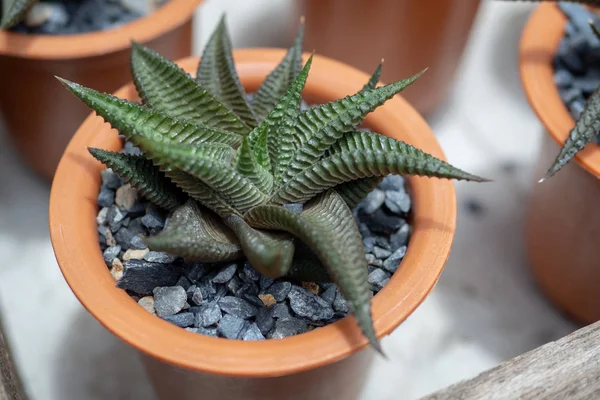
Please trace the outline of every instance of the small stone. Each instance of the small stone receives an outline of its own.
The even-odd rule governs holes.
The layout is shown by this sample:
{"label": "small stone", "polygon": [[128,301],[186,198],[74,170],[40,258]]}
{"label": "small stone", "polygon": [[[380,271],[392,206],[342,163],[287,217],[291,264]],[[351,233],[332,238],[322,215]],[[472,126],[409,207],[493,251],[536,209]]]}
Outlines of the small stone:
{"label": "small stone", "polygon": [[[186,301],[182,309],[185,310],[190,310],[191,308],[190,304]],[[187,291],[186,294],[187,296]]]}
{"label": "small stone", "polygon": [[140,260],[130,260],[123,263],[123,277],[117,283],[117,287],[129,290],[142,295],[147,295],[152,293],[155,287],[166,286],[173,286],[181,275],[181,269],[156,263],[150,263]]}
{"label": "small stone", "polygon": [[116,190],[115,199],[115,204],[122,209],[127,210],[131,209],[136,203],[138,199],[138,191],[129,184],[125,184]]}
{"label": "small stone", "polygon": [[[202,327],[200,328],[192,328],[194,329],[196,333],[206,335],[206,336],[217,337],[217,328],[206,328]],[[189,329],[191,328],[187,328],[185,329]]]}
{"label": "small stone", "polygon": [[319,295],[320,289],[319,285],[317,283],[313,282],[301,282],[302,287],[308,291],[316,295]]}
{"label": "small stone", "polygon": [[259,279],[259,286],[261,290],[264,290],[268,288],[273,284],[274,280],[274,279],[261,275]]}
{"label": "small stone", "polygon": [[564,102],[568,104],[575,101],[579,101],[584,100],[583,94],[582,90],[577,87],[573,87],[560,91],[561,98],[562,98]]}
{"label": "small stone", "polygon": [[292,283],[285,281],[279,281],[272,284],[265,292],[266,294],[270,294],[274,297],[277,302],[283,301],[288,295],[292,287]]}
{"label": "small stone", "polygon": [[186,277],[192,282],[196,282],[206,274],[211,268],[208,264],[198,263],[187,265],[185,273]]}
{"label": "small stone", "polygon": [[202,294],[202,298],[206,300],[215,295],[217,291],[217,289],[215,285],[211,280],[206,277],[197,283],[198,290],[199,288]]}
{"label": "small stone", "polygon": [[273,318],[277,319],[284,318],[288,318],[291,316],[290,312],[289,307],[287,304],[283,303],[279,303],[269,308],[269,310]]}
{"label": "small stone", "polygon": [[243,274],[249,279],[253,281],[257,281],[259,280],[261,275],[252,267],[250,263],[246,262],[243,267]]}
{"label": "small stone", "polygon": [[162,229],[165,224],[165,218],[163,214],[160,209],[150,203],[149,203],[146,209],[146,214],[142,219],[142,224],[151,230],[154,229]]}
{"label": "small stone", "polygon": [[130,247],[130,243],[133,236],[130,230],[126,227],[122,227],[114,234],[114,238],[116,242],[117,243],[123,248],[128,248]]}
{"label": "small stone", "polygon": [[258,295],[243,294],[243,298],[253,305],[258,308],[263,307],[265,306],[263,302],[258,296]]}
{"label": "small stone", "polygon": [[115,190],[119,188],[123,183],[123,180],[116,174],[113,171],[109,169],[105,169],[101,171],[102,185],[105,186],[110,189]]}
{"label": "small stone", "polygon": [[363,201],[361,205],[363,210],[366,214],[371,214],[380,208],[383,204],[385,200],[385,194],[382,190],[375,189],[369,193]]}
{"label": "small stone", "polygon": [[208,327],[217,324],[221,319],[222,315],[221,310],[217,302],[213,302],[202,307],[201,311],[196,314],[196,318],[194,323],[196,327]]}
{"label": "small stone", "polygon": [[268,336],[272,339],[281,339],[305,332],[306,332],[308,328],[308,324],[304,321],[291,317],[293,318],[281,319],[276,321],[274,331]]}
{"label": "small stone", "polygon": [[600,85],[598,78],[594,76],[590,77],[585,76],[578,78],[575,82],[575,86],[580,89],[584,96],[588,96],[592,94]]}
{"label": "small stone", "polygon": [[282,206],[295,214],[300,214],[303,210],[303,204],[299,203],[293,203],[289,204],[285,204]]}
{"label": "small stone", "polygon": [[290,302],[290,307],[298,316],[308,318],[314,321],[325,320],[332,318],[334,313],[333,310],[329,304],[318,296],[300,287],[293,286],[288,295]]}
{"label": "small stone", "polygon": [[217,328],[217,332],[224,337],[230,339],[238,339],[245,325],[245,321],[243,319],[227,314],[221,320]]}
{"label": "small stone", "polygon": [[378,189],[385,191],[397,191],[404,190],[404,177],[397,175],[387,175],[378,186]]}
{"label": "small stone", "polygon": [[105,248],[107,249],[103,252],[103,256],[104,260],[108,266],[111,266],[113,261],[119,254],[121,250],[121,246],[117,245],[116,246],[112,246]]}
{"label": "small stone", "polygon": [[372,285],[378,290],[381,290],[387,282],[389,282],[390,277],[389,276],[384,270],[380,269],[375,269],[375,270],[371,272],[368,276],[368,282]]}
{"label": "small stone", "polygon": [[148,249],[140,250],[128,249],[123,255],[123,259],[124,261],[135,260],[142,260],[144,257],[149,251]]}
{"label": "small stone", "polygon": [[240,290],[244,284],[244,282],[238,277],[233,275],[232,279],[229,280],[226,285],[227,288],[231,294],[236,295]]}
{"label": "small stone", "polygon": [[184,288],[186,291],[191,287],[191,283],[190,282],[186,277],[182,276],[181,276],[178,281],[177,280],[176,286],[180,286]]}
{"label": "small stone", "polygon": [[[191,300],[194,304],[199,305],[200,305],[204,304],[205,300],[202,289],[196,287],[192,295]],[[209,296],[205,297],[208,298],[208,297]]]}
{"label": "small stone", "polygon": [[124,269],[123,265],[120,259],[118,258],[114,258],[111,267],[110,272],[113,277],[116,281],[118,281],[123,278]]}
{"label": "small stone", "polygon": [[143,296],[138,302],[139,305],[145,309],[145,310],[154,315],[156,314],[154,306],[154,300],[153,296]]}
{"label": "small stone", "polygon": [[385,191],[385,204],[388,209],[393,213],[398,214],[405,214],[409,212],[411,207],[411,200],[409,196],[406,192],[402,191]]}
{"label": "small stone", "polygon": [[385,236],[375,236],[375,244],[380,247],[386,250],[391,250],[391,247],[389,241]]}
{"label": "small stone", "polygon": [[569,104],[569,109],[570,113],[574,120],[578,120],[583,112],[585,108],[585,103],[580,101],[574,101]]}
{"label": "small stone", "polygon": [[104,232],[104,236],[103,234],[105,240],[106,246],[113,246],[117,245],[117,242],[113,236],[109,228],[103,227],[105,228]]}
{"label": "small stone", "polygon": [[333,303],[333,309],[334,309],[336,313],[342,314],[346,314],[348,311],[347,301],[339,290],[337,290],[335,299]]}
{"label": "small stone", "polygon": [[[141,217],[146,214],[146,206],[144,203],[137,201],[128,209],[127,210],[128,215],[132,217],[132,218],[136,218]],[[141,218],[140,219],[140,224],[141,222]]]}
{"label": "small stone", "polygon": [[329,305],[333,305],[334,300],[336,295],[337,287],[336,285],[331,285],[321,294],[321,298],[326,301]]}
{"label": "small stone", "polygon": [[114,204],[115,194],[112,190],[103,186],[100,191],[97,198],[97,203],[99,207],[109,207]]}
{"label": "small stone", "polygon": [[167,264],[173,263],[177,258],[177,256],[166,253],[165,252],[149,251],[144,256],[144,260],[148,262],[152,262],[156,263]]}
{"label": "small stone", "polygon": [[557,87],[563,89],[567,88],[572,86],[574,82],[574,78],[573,75],[566,70],[564,69],[560,69],[554,72],[554,82]]}
{"label": "small stone", "polygon": [[398,216],[386,214],[382,209],[379,209],[366,218],[364,221],[372,232],[383,234],[390,234],[396,231],[407,222],[404,219]]}
{"label": "small stone", "polygon": [[375,238],[372,236],[368,236],[363,238],[363,242],[365,249],[365,253],[370,253],[372,252],[375,245]]}
{"label": "small stone", "polygon": [[140,149],[132,144],[131,142],[125,142],[124,146],[123,151],[124,154],[137,155],[142,155],[142,153]]}
{"label": "small stone", "polygon": [[366,254],[366,259],[369,266],[382,267],[383,265],[383,261],[372,254]]}
{"label": "small stone", "polygon": [[268,307],[274,304],[276,304],[276,301],[272,294],[259,294],[258,296],[264,305]]}
{"label": "small stone", "polygon": [[231,296],[226,296],[219,300],[219,305],[222,311],[228,314],[235,316],[239,318],[246,319],[253,317],[257,314],[257,308],[251,304],[247,301],[243,299]]}
{"label": "small stone", "polygon": [[[125,218],[125,215],[116,205],[112,204],[109,208],[108,212],[107,213],[107,222],[113,232],[115,232],[120,226],[121,225],[116,225],[120,222]],[[113,226],[117,228],[113,228],[113,227]]]}
{"label": "small stone", "polygon": [[274,327],[275,321],[272,315],[270,310],[264,307],[263,308],[259,308],[256,317],[256,322],[257,326],[263,335],[267,335],[270,330]]}
{"label": "small stone", "polygon": [[97,215],[97,216],[96,220],[98,225],[105,225],[107,222],[107,216],[109,208],[108,207],[104,207],[102,208],[101,208]]}
{"label": "small stone", "polygon": [[252,282],[245,282],[238,290],[235,294],[238,297],[243,297],[254,296],[258,295],[259,291],[258,287],[255,283],[251,281]]}
{"label": "small stone", "polygon": [[146,0],[119,0],[123,7],[132,12],[142,15],[146,15],[152,12],[155,8],[154,1]]}
{"label": "small stone", "polygon": [[217,273],[211,280],[215,283],[225,283],[232,279],[237,269],[237,264],[233,263],[224,268]]}
{"label": "small stone", "polygon": [[158,316],[163,317],[173,315],[182,310],[186,302],[187,298],[185,290],[179,286],[172,286],[170,287],[157,287],[153,290],[155,305],[155,309]]}
{"label": "small stone", "polygon": [[130,242],[130,248],[136,250],[147,250],[147,247],[143,240],[141,235],[136,235],[134,236],[133,236]]}
{"label": "small stone", "polygon": [[256,323],[251,323],[242,335],[242,340],[246,341],[250,341],[265,340],[265,338],[258,327]]}
{"label": "small stone", "polygon": [[69,17],[65,8],[61,3],[38,3],[33,5],[27,13],[24,19],[24,23],[31,28],[39,27],[46,24],[52,24],[53,26],[52,30],[56,30],[67,25]]}
{"label": "small stone", "polygon": [[395,233],[390,236],[390,242],[391,248],[395,250],[403,246],[406,246],[408,242],[408,238],[410,233],[410,224],[405,224]]}
{"label": "small stone", "polygon": [[195,318],[193,313],[189,312],[185,312],[177,314],[168,316],[161,317],[166,321],[171,323],[179,327],[185,328],[194,325],[194,320]]}
{"label": "small stone", "polygon": [[373,254],[379,259],[385,259],[389,257],[392,253],[391,251],[375,246],[373,249]]}
{"label": "small stone", "polygon": [[398,268],[402,259],[403,259],[406,253],[407,247],[403,246],[399,248],[393,253],[384,261],[383,268],[390,273],[395,273]]}

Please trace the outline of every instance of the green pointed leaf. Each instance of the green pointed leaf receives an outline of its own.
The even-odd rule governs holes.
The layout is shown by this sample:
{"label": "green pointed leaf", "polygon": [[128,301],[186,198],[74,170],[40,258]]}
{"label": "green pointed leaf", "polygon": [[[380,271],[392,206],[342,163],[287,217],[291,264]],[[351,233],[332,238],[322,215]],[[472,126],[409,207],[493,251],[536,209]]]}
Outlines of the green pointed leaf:
{"label": "green pointed leaf", "polygon": [[143,197],[160,207],[171,210],[179,206],[184,202],[186,195],[175,185],[149,160],[141,156],[130,155],[121,153],[113,152],[95,148],[89,148],[88,151],[98,160],[110,168],[117,174],[139,191]]}
{"label": "green pointed leaf", "polygon": [[551,177],[568,163],[589,143],[600,134],[600,87],[592,95],[589,99],[579,119],[566,140],[557,157],[545,176],[541,181],[547,180]]}
{"label": "green pointed leaf", "polygon": [[268,143],[268,136],[269,132],[268,129],[262,129],[258,127],[249,135],[249,142],[257,161],[262,167],[268,171],[271,171],[271,163],[269,154]]}
{"label": "green pointed leaf", "polygon": [[313,56],[311,55],[301,72],[287,90],[275,107],[263,121],[250,135],[250,140],[256,149],[258,139],[266,135],[267,141],[268,152],[273,173],[275,177],[284,172],[284,167],[291,158],[293,153],[293,134],[302,92],[312,64]]}
{"label": "green pointed leaf", "polygon": [[253,128],[257,126],[257,122],[252,110],[249,106],[246,93],[240,81],[233,61],[232,52],[232,47],[225,19],[225,17],[222,17],[216,29],[211,36],[203,52],[197,73],[196,81],[212,93],[218,99],[241,119],[248,127]]}
{"label": "green pointed leaf", "polygon": [[259,164],[250,144],[249,139],[245,138],[242,144],[238,150],[238,155],[236,168],[239,173],[246,177],[261,191],[266,194],[270,193],[273,186],[273,177],[269,171],[265,169]]}
{"label": "green pointed leaf", "polygon": [[380,346],[373,327],[370,309],[370,293],[367,278],[368,273],[362,238],[354,221],[351,211],[342,198],[332,189],[309,201],[301,214],[295,214],[283,207],[273,206],[260,206],[253,209],[245,215],[245,219],[251,226],[261,229],[273,229],[282,230],[292,233],[310,247],[327,269],[340,288],[357,320],[360,327],[372,346],[381,352]]}
{"label": "green pointed leaf", "polygon": [[424,71],[407,79],[388,85],[364,91],[360,91],[354,95],[307,110],[301,113],[296,124],[296,140],[300,140],[295,145],[296,150],[292,161],[286,167],[283,182],[288,181],[301,172],[312,165],[324,154],[327,149],[347,132],[362,122],[368,113],[373,111],[395,95],[401,92],[417,80],[425,72]]}
{"label": "green pointed leaf", "polygon": [[244,221],[244,219],[236,215],[232,215],[225,218],[225,222],[236,234],[243,250],[251,265],[260,273],[265,276],[273,278],[278,278],[284,276],[290,268],[294,252],[293,238],[289,235],[274,232],[260,231],[253,228]]}
{"label": "green pointed leaf", "polygon": [[150,110],[136,103],[128,101],[84,87],[73,82],[58,78],[72,93],[108,122],[116,129],[136,145],[137,137],[142,137],[157,141],[167,140],[179,143],[191,144],[206,143],[219,143],[237,147],[242,142],[242,136],[237,134],[215,130],[211,128],[198,126],[190,123],[182,122],[155,111]]}
{"label": "green pointed leaf", "polygon": [[268,198],[247,178],[238,172],[229,165],[216,158],[211,152],[206,150],[206,146],[195,147],[167,142],[156,142],[143,138],[139,138],[139,147],[159,166],[167,166],[172,169],[176,168],[197,178],[203,182],[237,211],[242,212],[256,205],[266,202]]}
{"label": "green pointed leaf", "polygon": [[363,87],[360,92],[364,92],[376,88],[381,76],[383,63],[382,59],[380,63],[373,74],[369,80]]}
{"label": "green pointed leaf", "polygon": [[334,186],[333,188],[344,200],[349,207],[353,209],[372,191],[373,191],[384,177],[374,176],[350,181]]}
{"label": "green pointed leaf", "polygon": [[24,17],[27,12],[38,0],[2,0],[2,5],[0,25],[0,29],[6,29],[11,27],[17,24]]}
{"label": "green pointed leaf", "polygon": [[174,63],[148,48],[136,43],[132,43],[131,61],[132,73],[136,87],[144,104],[172,118],[186,121],[200,126],[204,126],[215,129],[245,135],[250,132],[250,128],[231,111],[217,100],[210,92],[196,82],[193,78]]}
{"label": "green pointed leaf", "polygon": [[294,43],[278,66],[265,79],[252,99],[251,104],[257,118],[260,123],[270,113],[279,102],[281,98],[286,92],[291,84],[296,79],[302,68],[302,54],[304,31],[304,25],[302,21]]}
{"label": "green pointed leaf", "polygon": [[175,210],[162,231],[157,235],[145,238],[145,242],[151,250],[165,252],[182,257],[187,261],[208,262],[220,262],[243,258],[243,252],[235,235],[216,215],[201,207],[194,200],[188,200],[185,204]]}
{"label": "green pointed leaf", "polygon": [[337,185],[357,179],[378,176],[384,176],[391,173],[396,174],[404,174],[484,182],[486,180],[458,169],[406,143],[371,132],[353,132],[347,134],[330,148],[328,156],[322,159],[283,185],[275,192],[272,201],[279,204],[303,202],[324,191]]}

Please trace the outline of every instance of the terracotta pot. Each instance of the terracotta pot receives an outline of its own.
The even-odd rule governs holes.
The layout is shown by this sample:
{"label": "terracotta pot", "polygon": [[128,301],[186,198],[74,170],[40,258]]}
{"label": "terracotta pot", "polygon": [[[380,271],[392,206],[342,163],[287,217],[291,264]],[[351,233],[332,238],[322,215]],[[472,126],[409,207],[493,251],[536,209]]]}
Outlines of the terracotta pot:
{"label": "terracotta pot", "polygon": [[[600,233],[600,180],[600,147],[591,143],[569,164],[550,179],[541,184],[535,184],[530,201],[526,229],[527,251],[533,272],[542,289],[556,305],[580,322],[591,323],[600,319],[600,297],[597,292],[600,285],[600,246],[596,243]],[[530,103],[541,120],[548,133],[539,157],[535,173],[536,180],[542,177],[557,156],[560,147],[565,141],[575,122],[564,104],[554,83],[552,61],[564,32],[566,19],[555,5],[547,4],[538,7],[529,20],[522,38],[520,52],[520,67],[523,84]]]}
{"label": "terracotta pot", "polygon": [[305,48],[352,65],[368,73],[372,73],[382,57],[385,58],[382,80],[389,82],[406,78],[428,66],[427,78],[419,81],[402,95],[420,112],[426,114],[432,111],[447,95],[479,6],[479,0],[328,0],[297,0],[299,15],[306,16]]}
{"label": "terracotta pot", "polygon": [[193,13],[201,0],[172,0],[148,16],[132,22],[122,27],[105,31],[75,35],[29,35],[0,31],[0,115],[18,150],[33,169],[47,179],[51,179],[61,156],[73,133],[90,111],[79,101],[65,91],[63,87],[53,76],[60,76],[106,92],[112,92],[130,80],[129,64],[130,46],[132,39],[145,44],[171,59],[177,59],[191,55],[192,25]]}
{"label": "terracotta pot", "polygon": [[[88,146],[117,150],[121,145],[116,133],[97,116],[89,116],[76,133],[60,162],[53,184],[50,201],[50,233],[58,263],[70,287],[85,307],[106,327],[123,340],[147,355],[147,365],[157,391],[164,398],[193,399],[200,393],[207,398],[232,399],[279,399],[284,389],[289,399],[355,399],[366,373],[370,354],[362,351],[368,345],[352,316],[327,326],[286,339],[246,342],[201,336],[176,327],[145,311],[122,290],[118,289],[103,260],[99,249],[95,217],[97,212],[96,199],[101,181],[99,172],[104,168],[87,153]],[[414,209],[414,231],[402,266],[386,286],[373,300],[374,324],[378,338],[389,334],[421,303],[436,283],[448,257],[455,229],[456,205],[454,187],[451,181],[422,178],[410,178]],[[397,96],[365,119],[371,129],[408,142],[439,157],[444,155],[425,121],[401,97]],[[310,103],[321,103],[340,98],[359,90],[368,79],[366,74],[333,60],[316,55],[303,96]],[[284,55],[284,51],[276,49],[248,49],[235,51],[234,57],[243,84],[249,92],[254,91]],[[117,97],[136,99],[136,92],[131,84],[116,92]],[[179,62],[190,73],[196,69],[197,57]]]}

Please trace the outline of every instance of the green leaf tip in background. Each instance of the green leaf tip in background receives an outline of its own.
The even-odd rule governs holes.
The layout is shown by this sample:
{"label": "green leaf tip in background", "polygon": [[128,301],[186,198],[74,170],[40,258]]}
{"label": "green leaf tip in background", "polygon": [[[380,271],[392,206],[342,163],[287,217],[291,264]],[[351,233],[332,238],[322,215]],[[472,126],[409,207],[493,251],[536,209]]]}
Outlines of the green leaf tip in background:
{"label": "green leaf tip in background", "polygon": [[0,23],[0,29],[7,29],[11,27],[20,22],[27,12],[38,0],[2,0],[2,5]]}

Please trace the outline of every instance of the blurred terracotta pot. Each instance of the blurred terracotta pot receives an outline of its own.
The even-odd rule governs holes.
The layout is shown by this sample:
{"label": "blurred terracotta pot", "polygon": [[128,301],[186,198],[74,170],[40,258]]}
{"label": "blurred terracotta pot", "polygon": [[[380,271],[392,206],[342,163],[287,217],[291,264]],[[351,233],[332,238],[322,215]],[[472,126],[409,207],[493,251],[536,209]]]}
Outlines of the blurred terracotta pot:
{"label": "blurred terracotta pot", "polygon": [[390,82],[406,78],[429,66],[426,79],[421,80],[402,94],[421,114],[429,114],[447,95],[479,6],[480,0],[297,0],[298,13],[306,17],[305,49],[337,59],[371,74],[383,56],[385,59],[382,80]]}
{"label": "blurred terracotta pot", "polygon": [[[367,375],[371,351],[362,351],[368,345],[352,316],[327,326],[286,339],[247,342],[202,336],[171,325],[141,308],[125,291],[118,289],[104,262],[99,248],[95,218],[97,211],[96,200],[101,182],[100,171],[104,168],[88,154],[87,146],[116,150],[122,146],[119,138],[101,118],[91,114],[83,123],[68,146],[60,162],[53,184],[50,201],[50,233],[56,257],[66,280],[83,305],[109,330],[144,354],[147,368],[159,396],[164,399],[197,399],[199,395],[208,399],[280,399],[285,392],[285,399],[355,399]],[[373,315],[377,337],[387,335],[411,314],[433,288],[448,257],[455,229],[456,203],[453,182],[436,179],[410,178],[413,200],[413,234],[401,267],[382,291],[373,298]],[[398,96],[367,117],[365,122],[371,129],[408,142],[441,158],[443,154],[427,124],[407,102]],[[310,103],[321,103],[334,100],[359,90],[368,79],[366,74],[333,60],[316,55],[303,96]],[[234,58],[243,84],[249,92],[255,91],[266,76],[284,56],[285,51],[276,49],[235,50]],[[136,93],[131,83],[115,93],[118,97],[136,99]],[[190,73],[196,69],[198,58],[187,58],[179,64]]]}
{"label": "blurred terracotta pot", "polygon": [[[573,318],[585,324],[600,320],[600,247],[597,240],[600,235],[600,180],[600,147],[591,143],[569,164],[549,180],[535,185],[530,199],[526,229],[527,251],[534,275],[543,290],[554,303]],[[523,84],[530,103],[546,128],[548,134],[544,141],[535,172],[536,179],[541,178],[550,166],[575,123],[561,99],[554,82],[552,61],[564,32],[566,19],[555,5],[547,4],[538,7],[529,20],[522,38],[520,52],[520,67]]]}
{"label": "blurred terracotta pot", "polygon": [[22,156],[35,171],[48,179],[52,179],[59,160],[73,133],[85,118],[89,111],[84,105],[64,90],[63,86],[55,79],[55,75],[107,92],[112,92],[130,79],[129,64],[129,48],[132,40],[144,43],[173,60],[191,55],[192,23],[193,13],[201,0],[171,0],[152,14],[118,28],[105,31],[75,35],[29,35],[0,31],[0,117]]}

